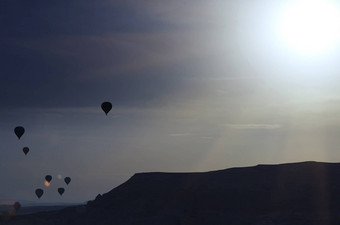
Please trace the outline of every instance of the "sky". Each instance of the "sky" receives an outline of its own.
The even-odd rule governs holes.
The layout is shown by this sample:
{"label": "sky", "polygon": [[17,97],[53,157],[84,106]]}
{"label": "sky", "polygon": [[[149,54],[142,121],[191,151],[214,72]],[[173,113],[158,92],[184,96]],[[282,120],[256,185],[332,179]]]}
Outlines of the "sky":
{"label": "sky", "polygon": [[[50,1],[0,0],[0,7],[0,171],[0,200],[24,200],[38,202],[85,202],[94,198],[97,194],[107,192],[129,179],[133,174],[143,172],[195,172],[216,170],[234,167],[306,161],[340,162],[340,148],[340,82],[338,60],[340,56],[339,35],[339,25],[335,17],[322,21],[331,13],[328,6],[311,8],[312,4],[304,4],[302,8],[296,8],[292,1],[198,0],[179,1],[133,0],[71,0]],[[103,101],[111,101],[114,107],[106,117],[100,106]],[[24,126],[26,131],[20,140],[14,134],[15,126]],[[49,174],[53,177],[50,187],[44,186],[44,177]],[[36,188],[42,188],[45,194],[38,200],[34,192]],[[73,179],[67,187],[63,180],[67,175]],[[27,145],[31,151],[25,156],[21,149]],[[62,197],[56,192],[59,187],[66,188]],[[310,14],[307,22],[299,19],[304,18],[306,9]],[[295,23],[301,26],[294,30]],[[334,9],[340,4],[335,2]]]}

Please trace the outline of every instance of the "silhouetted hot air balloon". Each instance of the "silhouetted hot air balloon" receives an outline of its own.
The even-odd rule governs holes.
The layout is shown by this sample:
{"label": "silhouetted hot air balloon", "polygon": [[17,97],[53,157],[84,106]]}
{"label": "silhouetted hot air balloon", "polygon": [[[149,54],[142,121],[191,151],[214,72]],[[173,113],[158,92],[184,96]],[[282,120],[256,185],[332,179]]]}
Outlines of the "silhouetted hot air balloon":
{"label": "silhouetted hot air balloon", "polygon": [[23,151],[26,156],[29,151],[29,148],[28,147],[24,147],[23,150]]}
{"label": "silhouetted hot air balloon", "polygon": [[46,175],[45,178],[46,181],[50,182],[52,180],[52,176],[50,175]]}
{"label": "silhouetted hot air balloon", "polygon": [[65,177],[64,180],[67,185],[70,183],[71,179],[70,177]]}
{"label": "silhouetted hot air balloon", "polygon": [[23,135],[25,131],[24,127],[20,126],[16,127],[15,127],[14,131],[16,135],[18,138],[19,139],[20,139],[22,135]]}
{"label": "silhouetted hot air balloon", "polygon": [[102,110],[104,111],[106,115],[109,113],[112,108],[112,104],[109,102],[103,102],[101,105]]}
{"label": "silhouetted hot air balloon", "polygon": [[40,199],[44,192],[43,190],[39,188],[40,189],[36,189],[35,192],[38,198]]}
{"label": "silhouetted hot air balloon", "polygon": [[13,206],[13,208],[16,210],[14,211],[18,211],[21,207],[21,204],[19,202],[15,202]]}
{"label": "silhouetted hot air balloon", "polygon": [[64,192],[66,190],[63,188],[58,188],[58,192],[61,196]]}

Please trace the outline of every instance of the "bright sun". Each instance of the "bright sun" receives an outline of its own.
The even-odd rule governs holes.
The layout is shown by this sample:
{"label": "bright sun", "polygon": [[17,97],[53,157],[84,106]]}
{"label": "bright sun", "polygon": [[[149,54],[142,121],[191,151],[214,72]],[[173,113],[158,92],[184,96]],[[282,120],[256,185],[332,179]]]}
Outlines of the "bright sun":
{"label": "bright sun", "polygon": [[280,38],[282,39],[285,44],[296,51],[301,54],[317,54],[328,50],[335,46],[339,40],[340,36],[340,13],[339,6],[334,1],[328,0],[297,0],[288,5],[283,11],[281,15],[279,27]]}

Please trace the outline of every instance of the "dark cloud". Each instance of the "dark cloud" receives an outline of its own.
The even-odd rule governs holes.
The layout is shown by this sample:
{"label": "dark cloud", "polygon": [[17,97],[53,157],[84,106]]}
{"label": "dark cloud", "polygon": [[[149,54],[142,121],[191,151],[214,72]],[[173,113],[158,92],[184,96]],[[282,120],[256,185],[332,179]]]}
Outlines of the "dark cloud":
{"label": "dark cloud", "polygon": [[[211,30],[223,22],[223,29],[231,26],[217,18],[222,12],[215,9],[226,5],[219,0],[208,3],[201,1],[197,4],[182,3],[178,1],[160,3],[152,0],[140,2],[135,0],[123,1],[104,1],[96,2],[87,0],[61,1],[54,2],[44,1],[13,1],[5,0],[0,2],[0,26],[4,28],[0,40],[0,99],[3,107],[84,107],[97,105],[100,101],[111,101],[116,105],[127,106],[163,104],[175,98],[180,99],[189,95],[198,96],[197,90],[202,93],[202,77],[227,76],[239,76],[236,70],[243,70],[243,61],[237,46],[226,33]],[[229,4],[226,9],[236,8]],[[228,16],[232,15],[230,9]]]}
{"label": "dark cloud", "polygon": [[0,13],[1,17],[0,24],[2,28],[2,37],[39,37],[59,35],[90,34],[101,34],[111,32],[149,31],[163,29],[168,26],[161,21],[151,17],[136,8],[131,7],[121,1],[101,1],[97,2],[86,0],[78,0],[68,1],[64,0],[51,2],[36,0],[27,2],[23,0],[5,0],[0,2]]}
{"label": "dark cloud", "polygon": [[[140,9],[119,1],[60,1],[56,2],[36,1],[5,1],[0,2],[0,25],[3,29],[0,41],[1,54],[0,59],[0,88],[2,107],[73,107],[92,106],[103,100],[108,100],[119,105],[138,105],[161,101],[162,97],[172,92],[176,93],[182,85],[179,78],[182,74],[172,74],[179,71],[166,64],[173,59],[168,59],[167,52],[172,46],[163,45],[162,37],[149,40],[148,32],[160,32],[165,29],[171,29],[165,22]],[[125,32],[132,33],[124,37]]]}
{"label": "dark cloud", "polygon": [[[226,43],[231,38],[216,31],[212,32],[208,25],[213,23],[220,24],[213,15],[214,9],[222,4],[219,0],[209,4],[202,1],[198,5],[184,4],[179,2],[159,4],[151,0],[142,4],[137,1],[103,1],[97,2],[76,0],[72,1],[45,2],[41,1],[2,1],[0,25],[4,26],[4,35],[0,37],[1,54],[0,59],[0,97],[2,108],[21,107],[29,108],[38,107],[85,107],[96,106],[102,101],[112,101],[113,105],[126,106],[144,106],[165,104],[169,101],[190,96],[196,97],[204,92],[204,88],[216,89],[216,82],[205,78],[240,76],[240,73],[249,73],[243,65],[243,60],[234,41]],[[230,94],[236,81],[228,80],[219,83],[221,87],[225,86]],[[183,24],[189,24],[194,28],[204,24],[201,30],[183,30]],[[238,95],[245,91],[239,88]]]}

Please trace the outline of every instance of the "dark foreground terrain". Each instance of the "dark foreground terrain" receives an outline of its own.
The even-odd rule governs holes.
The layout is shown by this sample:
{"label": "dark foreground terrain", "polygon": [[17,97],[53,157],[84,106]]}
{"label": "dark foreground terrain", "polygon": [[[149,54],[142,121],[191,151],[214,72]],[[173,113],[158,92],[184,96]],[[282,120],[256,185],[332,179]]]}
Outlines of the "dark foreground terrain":
{"label": "dark foreground terrain", "polygon": [[87,205],[70,207],[58,211],[19,216],[15,216],[7,221],[3,218],[0,224],[17,225],[67,225],[85,225],[89,224],[102,225],[209,225],[243,224],[248,225],[269,225],[273,224],[288,225],[340,225],[340,163],[328,163],[305,162],[298,163],[275,165],[261,165],[243,168],[234,168],[217,171],[201,173],[142,173],[134,175],[126,182],[102,196],[98,196],[94,201],[90,201]]}
{"label": "dark foreground terrain", "polygon": [[[70,205],[55,205],[53,206],[32,206],[22,207],[16,212],[14,213],[17,215],[23,215],[35,213],[40,212],[44,212],[60,210],[72,206]],[[11,205],[0,205],[0,215],[3,214],[9,214],[14,211],[13,206]]]}

